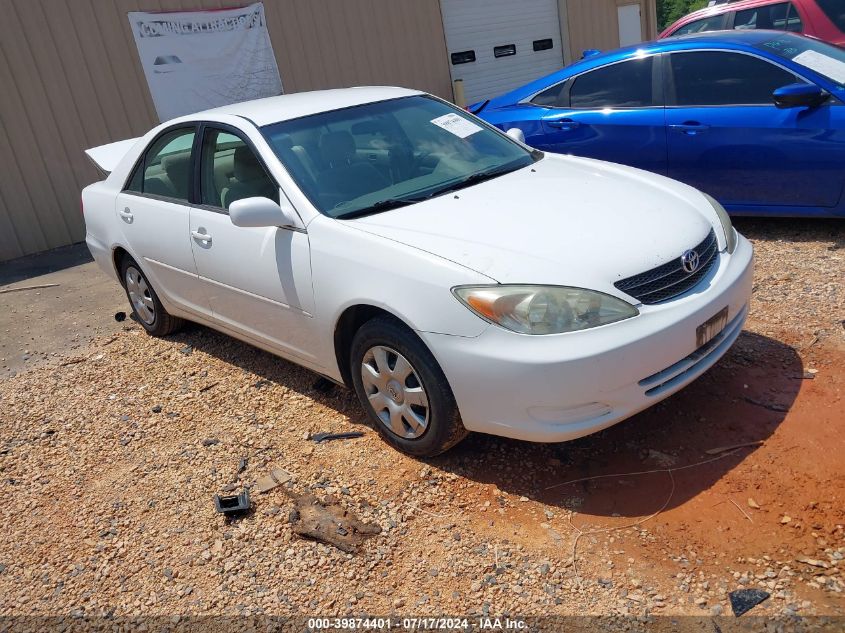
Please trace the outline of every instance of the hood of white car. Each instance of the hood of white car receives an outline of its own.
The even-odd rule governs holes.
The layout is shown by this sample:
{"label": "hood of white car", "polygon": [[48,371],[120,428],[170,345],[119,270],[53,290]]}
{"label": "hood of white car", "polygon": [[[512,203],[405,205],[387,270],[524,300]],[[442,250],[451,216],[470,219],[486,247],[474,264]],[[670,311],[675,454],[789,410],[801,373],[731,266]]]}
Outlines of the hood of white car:
{"label": "hood of white car", "polygon": [[[703,196],[685,185],[642,171],[599,161],[553,155],[549,155],[534,165],[469,188],[406,207],[351,221],[357,228],[418,248],[468,267],[500,283],[548,284],[584,287],[620,294],[611,285],[616,281],[643,272],[679,257],[684,251],[700,243],[718,221]],[[717,230],[721,249],[723,239]]]}

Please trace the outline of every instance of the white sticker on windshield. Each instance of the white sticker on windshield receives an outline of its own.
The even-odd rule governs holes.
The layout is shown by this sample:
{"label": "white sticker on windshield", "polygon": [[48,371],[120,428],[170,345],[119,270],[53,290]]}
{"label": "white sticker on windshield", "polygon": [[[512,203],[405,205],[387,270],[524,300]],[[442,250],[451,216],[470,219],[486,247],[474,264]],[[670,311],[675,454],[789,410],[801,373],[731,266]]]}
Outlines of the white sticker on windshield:
{"label": "white sticker on windshield", "polygon": [[450,113],[431,120],[431,123],[463,139],[482,130],[482,127],[454,113]]}
{"label": "white sticker on windshield", "polygon": [[841,84],[845,84],[845,62],[812,50],[808,50],[792,58],[794,61],[803,65]]}

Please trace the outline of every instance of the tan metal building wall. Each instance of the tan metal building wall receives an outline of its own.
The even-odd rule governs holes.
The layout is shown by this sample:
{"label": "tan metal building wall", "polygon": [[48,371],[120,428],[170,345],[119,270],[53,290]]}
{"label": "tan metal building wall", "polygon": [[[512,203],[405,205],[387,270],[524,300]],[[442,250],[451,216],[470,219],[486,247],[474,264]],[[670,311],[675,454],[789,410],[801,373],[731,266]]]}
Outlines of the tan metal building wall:
{"label": "tan metal building wall", "polygon": [[619,47],[619,33],[618,6],[632,4],[639,4],[641,8],[642,37],[645,42],[657,38],[656,0],[560,0],[561,28],[565,39],[569,44],[569,56],[566,63],[580,59],[583,51],[588,49],[611,50]]}
{"label": "tan metal building wall", "polygon": [[[128,11],[191,10],[217,8],[250,3],[227,0],[0,0],[0,261],[84,240],[79,191],[98,176],[83,154],[85,148],[140,135],[158,122],[127,18]],[[285,91],[289,92],[354,85],[405,85],[452,98],[439,0],[264,0],[269,30]]]}

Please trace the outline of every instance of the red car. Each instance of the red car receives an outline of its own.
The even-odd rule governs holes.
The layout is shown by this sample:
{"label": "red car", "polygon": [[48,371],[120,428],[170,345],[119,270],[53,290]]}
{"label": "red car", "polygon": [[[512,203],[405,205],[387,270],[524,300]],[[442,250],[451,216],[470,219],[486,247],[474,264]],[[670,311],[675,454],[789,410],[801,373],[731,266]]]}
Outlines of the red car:
{"label": "red car", "polygon": [[724,2],[692,13],[678,20],[661,33],[660,38],[709,31],[755,29],[772,29],[800,33],[845,48],[845,0],[741,0],[734,2]]}

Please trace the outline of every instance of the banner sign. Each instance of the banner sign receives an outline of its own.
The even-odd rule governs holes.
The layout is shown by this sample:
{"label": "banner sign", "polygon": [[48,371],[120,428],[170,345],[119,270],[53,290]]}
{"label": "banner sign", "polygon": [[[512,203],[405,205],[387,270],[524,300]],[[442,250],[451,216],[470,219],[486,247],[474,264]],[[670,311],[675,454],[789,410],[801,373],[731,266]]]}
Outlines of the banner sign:
{"label": "banner sign", "polygon": [[247,100],[282,94],[283,90],[266,23],[263,3],[259,2],[242,8],[185,12],[132,12],[128,15],[143,68],[159,118],[163,121],[210,108]]}

